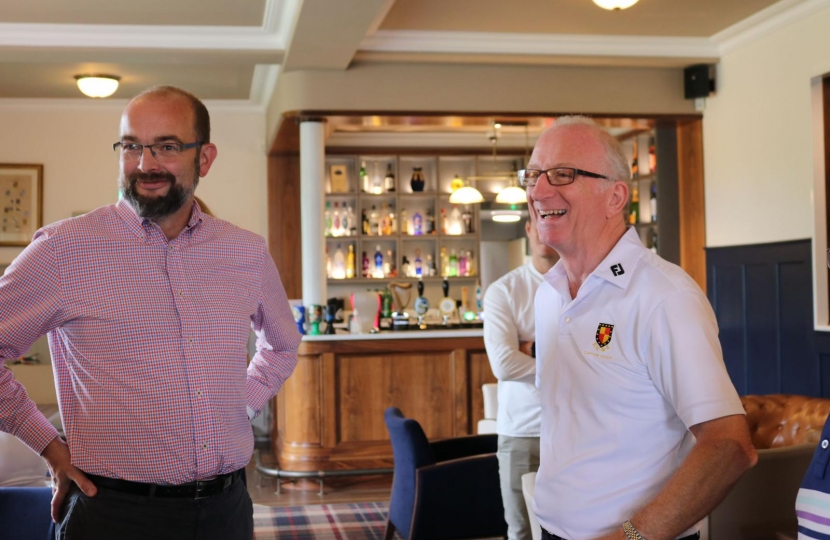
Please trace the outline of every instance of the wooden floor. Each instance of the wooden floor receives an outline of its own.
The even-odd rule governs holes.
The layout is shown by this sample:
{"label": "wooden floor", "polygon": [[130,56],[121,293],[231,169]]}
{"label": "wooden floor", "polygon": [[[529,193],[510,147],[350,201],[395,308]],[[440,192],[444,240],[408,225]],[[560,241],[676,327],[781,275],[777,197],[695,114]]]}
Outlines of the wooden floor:
{"label": "wooden floor", "polygon": [[[269,506],[297,506],[301,505],[358,502],[372,502],[389,501],[392,481],[392,475],[360,477],[332,478],[324,479],[322,496],[320,492],[320,485],[317,479],[290,480],[281,479],[280,494],[276,493],[277,487],[277,478],[261,475],[256,469],[255,460],[253,459],[246,468],[248,483],[248,489],[254,504]],[[275,467],[273,459],[264,452],[261,458],[264,466]]]}

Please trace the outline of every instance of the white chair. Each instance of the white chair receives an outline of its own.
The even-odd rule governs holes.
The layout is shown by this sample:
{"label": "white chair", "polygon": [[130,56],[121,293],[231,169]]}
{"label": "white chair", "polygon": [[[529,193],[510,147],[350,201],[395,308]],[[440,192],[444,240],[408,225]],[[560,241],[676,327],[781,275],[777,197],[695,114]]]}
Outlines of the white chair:
{"label": "white chair", "polygon": [[533,509],[533,500],[537,472],[529,472],[521,476],[522,490],[528,513],[529,521],[533,540],[541,540],[541,527]]}
{"label": "white chair", "polygon": [[489,434],[496,433],[496,422],[498,407],[498,386],[495,382],[482,385],[482,389],[484,408],[484,419],[480,420],[477,425],[477,434]]}

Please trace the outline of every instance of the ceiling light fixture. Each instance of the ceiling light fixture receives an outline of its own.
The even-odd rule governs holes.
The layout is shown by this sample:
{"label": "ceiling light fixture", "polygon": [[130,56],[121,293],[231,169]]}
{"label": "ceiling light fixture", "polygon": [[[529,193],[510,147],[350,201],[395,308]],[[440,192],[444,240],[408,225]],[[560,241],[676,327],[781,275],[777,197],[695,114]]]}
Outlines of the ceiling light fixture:
{"label": "ceiling light fixture", "polygon": [[594,3],[600,7],[609,10],[618,10],[626,9],[636,4],[638,0],[593,0]]}
{"label": "ceiling light fixture", "polygon": [[469,185],[465,185],[452,193],[449,199],[450,204],[474,204],[483,202],[484,198],[480,191]]}
{"label": "ceiling light fixture", "polygon": [[118,88],[120,77],[111,75],[97,74],[89,75],[76,75],[75,78],[80,91],[86,96],[94,98],[103,98],[111,96]]}
{"label": "ceiling light fixture", "polygon": [[521,219],[522,215],[522,211],[518,210],[491,210],[491,219],[495,222],[506,223],[510,223],[517,222]]}

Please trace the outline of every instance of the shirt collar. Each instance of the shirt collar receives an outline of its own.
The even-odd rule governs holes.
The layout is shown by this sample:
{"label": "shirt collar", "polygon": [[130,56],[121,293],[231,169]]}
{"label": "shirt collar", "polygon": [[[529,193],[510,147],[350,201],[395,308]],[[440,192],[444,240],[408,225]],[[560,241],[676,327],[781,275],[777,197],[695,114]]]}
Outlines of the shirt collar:
{"label": "shirt collar", "polygon": [[[139,216],[129,202],[122,198],[116,203],[116,210],[118,214],[124,221],[127,225],[130,231],[143,240],[146,235],[145,227],[151,220]],[[185,230],[189,230],[194,228],[203,222],[204,214],[194,198],[192,205],[191,217]]]}
{"label": "shirt collar", "polygon": [[[629,227],[605,258],[594,270],[591,275],[605,280],[625,290],[631,279],[636,266],[645,249],[640,240],[635,227]],[[546,282],[566,297],[569,297],[568,280],[563,261],[561,259],[543,276]]]}

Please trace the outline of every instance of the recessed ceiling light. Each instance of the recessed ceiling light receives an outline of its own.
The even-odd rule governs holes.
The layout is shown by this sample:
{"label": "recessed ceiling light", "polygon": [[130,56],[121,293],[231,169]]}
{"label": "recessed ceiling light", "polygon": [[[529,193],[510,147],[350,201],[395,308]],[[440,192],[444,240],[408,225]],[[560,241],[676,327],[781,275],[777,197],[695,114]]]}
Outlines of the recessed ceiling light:
{"label": "recessed ceiling light", "polygon": [[120,77],[111,75],[97,74],[89,75],[76,75],[75,77],[79,88],[82,93],[89,97],[98,98],[103,98],[111,96],[118,88]]}

